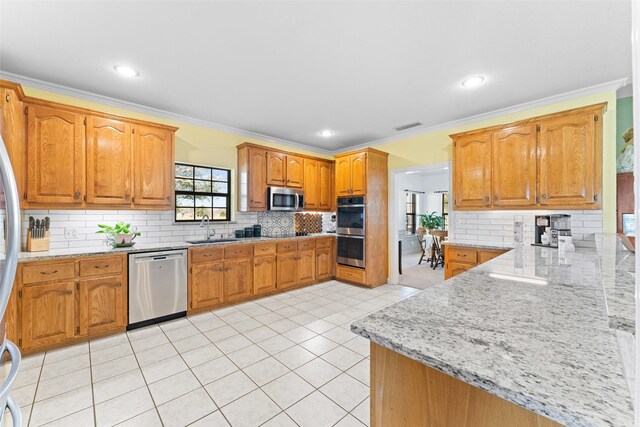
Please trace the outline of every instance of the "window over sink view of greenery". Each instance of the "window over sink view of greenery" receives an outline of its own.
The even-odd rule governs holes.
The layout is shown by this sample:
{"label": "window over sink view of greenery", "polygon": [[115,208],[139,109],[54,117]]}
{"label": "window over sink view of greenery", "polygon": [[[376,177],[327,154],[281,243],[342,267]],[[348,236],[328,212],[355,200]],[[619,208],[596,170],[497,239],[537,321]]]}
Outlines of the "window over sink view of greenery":
{"label": "window over sink view of greenery", "polygon": [[182,163],[175,163],[175,222],[181,222],[200,221],[206,215],[213,221],[230,221],[230,194],[231,190],[230,170]]}

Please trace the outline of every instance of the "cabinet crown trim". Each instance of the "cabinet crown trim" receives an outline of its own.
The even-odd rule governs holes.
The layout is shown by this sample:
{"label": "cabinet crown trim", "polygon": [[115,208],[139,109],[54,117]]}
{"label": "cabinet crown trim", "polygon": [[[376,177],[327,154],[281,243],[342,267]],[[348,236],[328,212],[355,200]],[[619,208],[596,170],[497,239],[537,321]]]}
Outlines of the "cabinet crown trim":
{"label": "cabinet crown trim", "polygon": [[536,124],[540,121],[571,115],[579,113],[592,111],[601,115],[607,111],[608,102],[603,103],[593,104],[568,110],[564,110],[556,112],[517,121],[494,125],[453,134],[450,134],[449,137],[454,140],[459,139],[460,137],[493,131],[506,129],[519,126]]}

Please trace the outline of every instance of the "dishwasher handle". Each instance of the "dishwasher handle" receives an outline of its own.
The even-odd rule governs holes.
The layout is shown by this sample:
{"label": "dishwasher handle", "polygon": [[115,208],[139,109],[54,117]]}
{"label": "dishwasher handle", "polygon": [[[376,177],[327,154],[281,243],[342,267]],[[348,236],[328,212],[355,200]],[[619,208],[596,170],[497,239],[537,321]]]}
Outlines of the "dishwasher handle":
{"label": "dishwasher handle", "polygon": [[177,259],[183,259],[185,255],[181,254],[176,254],[172,255],[155,255],[143,257],[135,257],[135,259],[134,259],[136,263],[144,262],[148,262],[163,261]]}

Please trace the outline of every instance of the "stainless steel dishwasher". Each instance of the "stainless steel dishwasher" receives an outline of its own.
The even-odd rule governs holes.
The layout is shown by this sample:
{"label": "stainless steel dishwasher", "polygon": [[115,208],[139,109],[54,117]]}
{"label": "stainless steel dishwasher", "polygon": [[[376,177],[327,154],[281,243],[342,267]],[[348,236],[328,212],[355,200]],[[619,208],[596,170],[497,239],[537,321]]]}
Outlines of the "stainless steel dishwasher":
{"label": "stainless steel dishwasher", "polygon": [[187,250],[167,250],[161,251],[129,254],[129,278],[128,299],[129,317],[127,329],[131,329],[179,317],[186,315],[187,305]]}

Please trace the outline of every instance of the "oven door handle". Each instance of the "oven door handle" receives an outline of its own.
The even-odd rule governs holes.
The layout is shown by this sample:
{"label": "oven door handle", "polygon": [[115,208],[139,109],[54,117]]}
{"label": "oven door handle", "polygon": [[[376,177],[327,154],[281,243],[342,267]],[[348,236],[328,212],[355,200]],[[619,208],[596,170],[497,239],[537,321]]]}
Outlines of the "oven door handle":
{"label": "oven door handle", "polygon": [[354,239],[364,240],[365,238],[365,236],[351,235],[338,234],[338,237]]}

